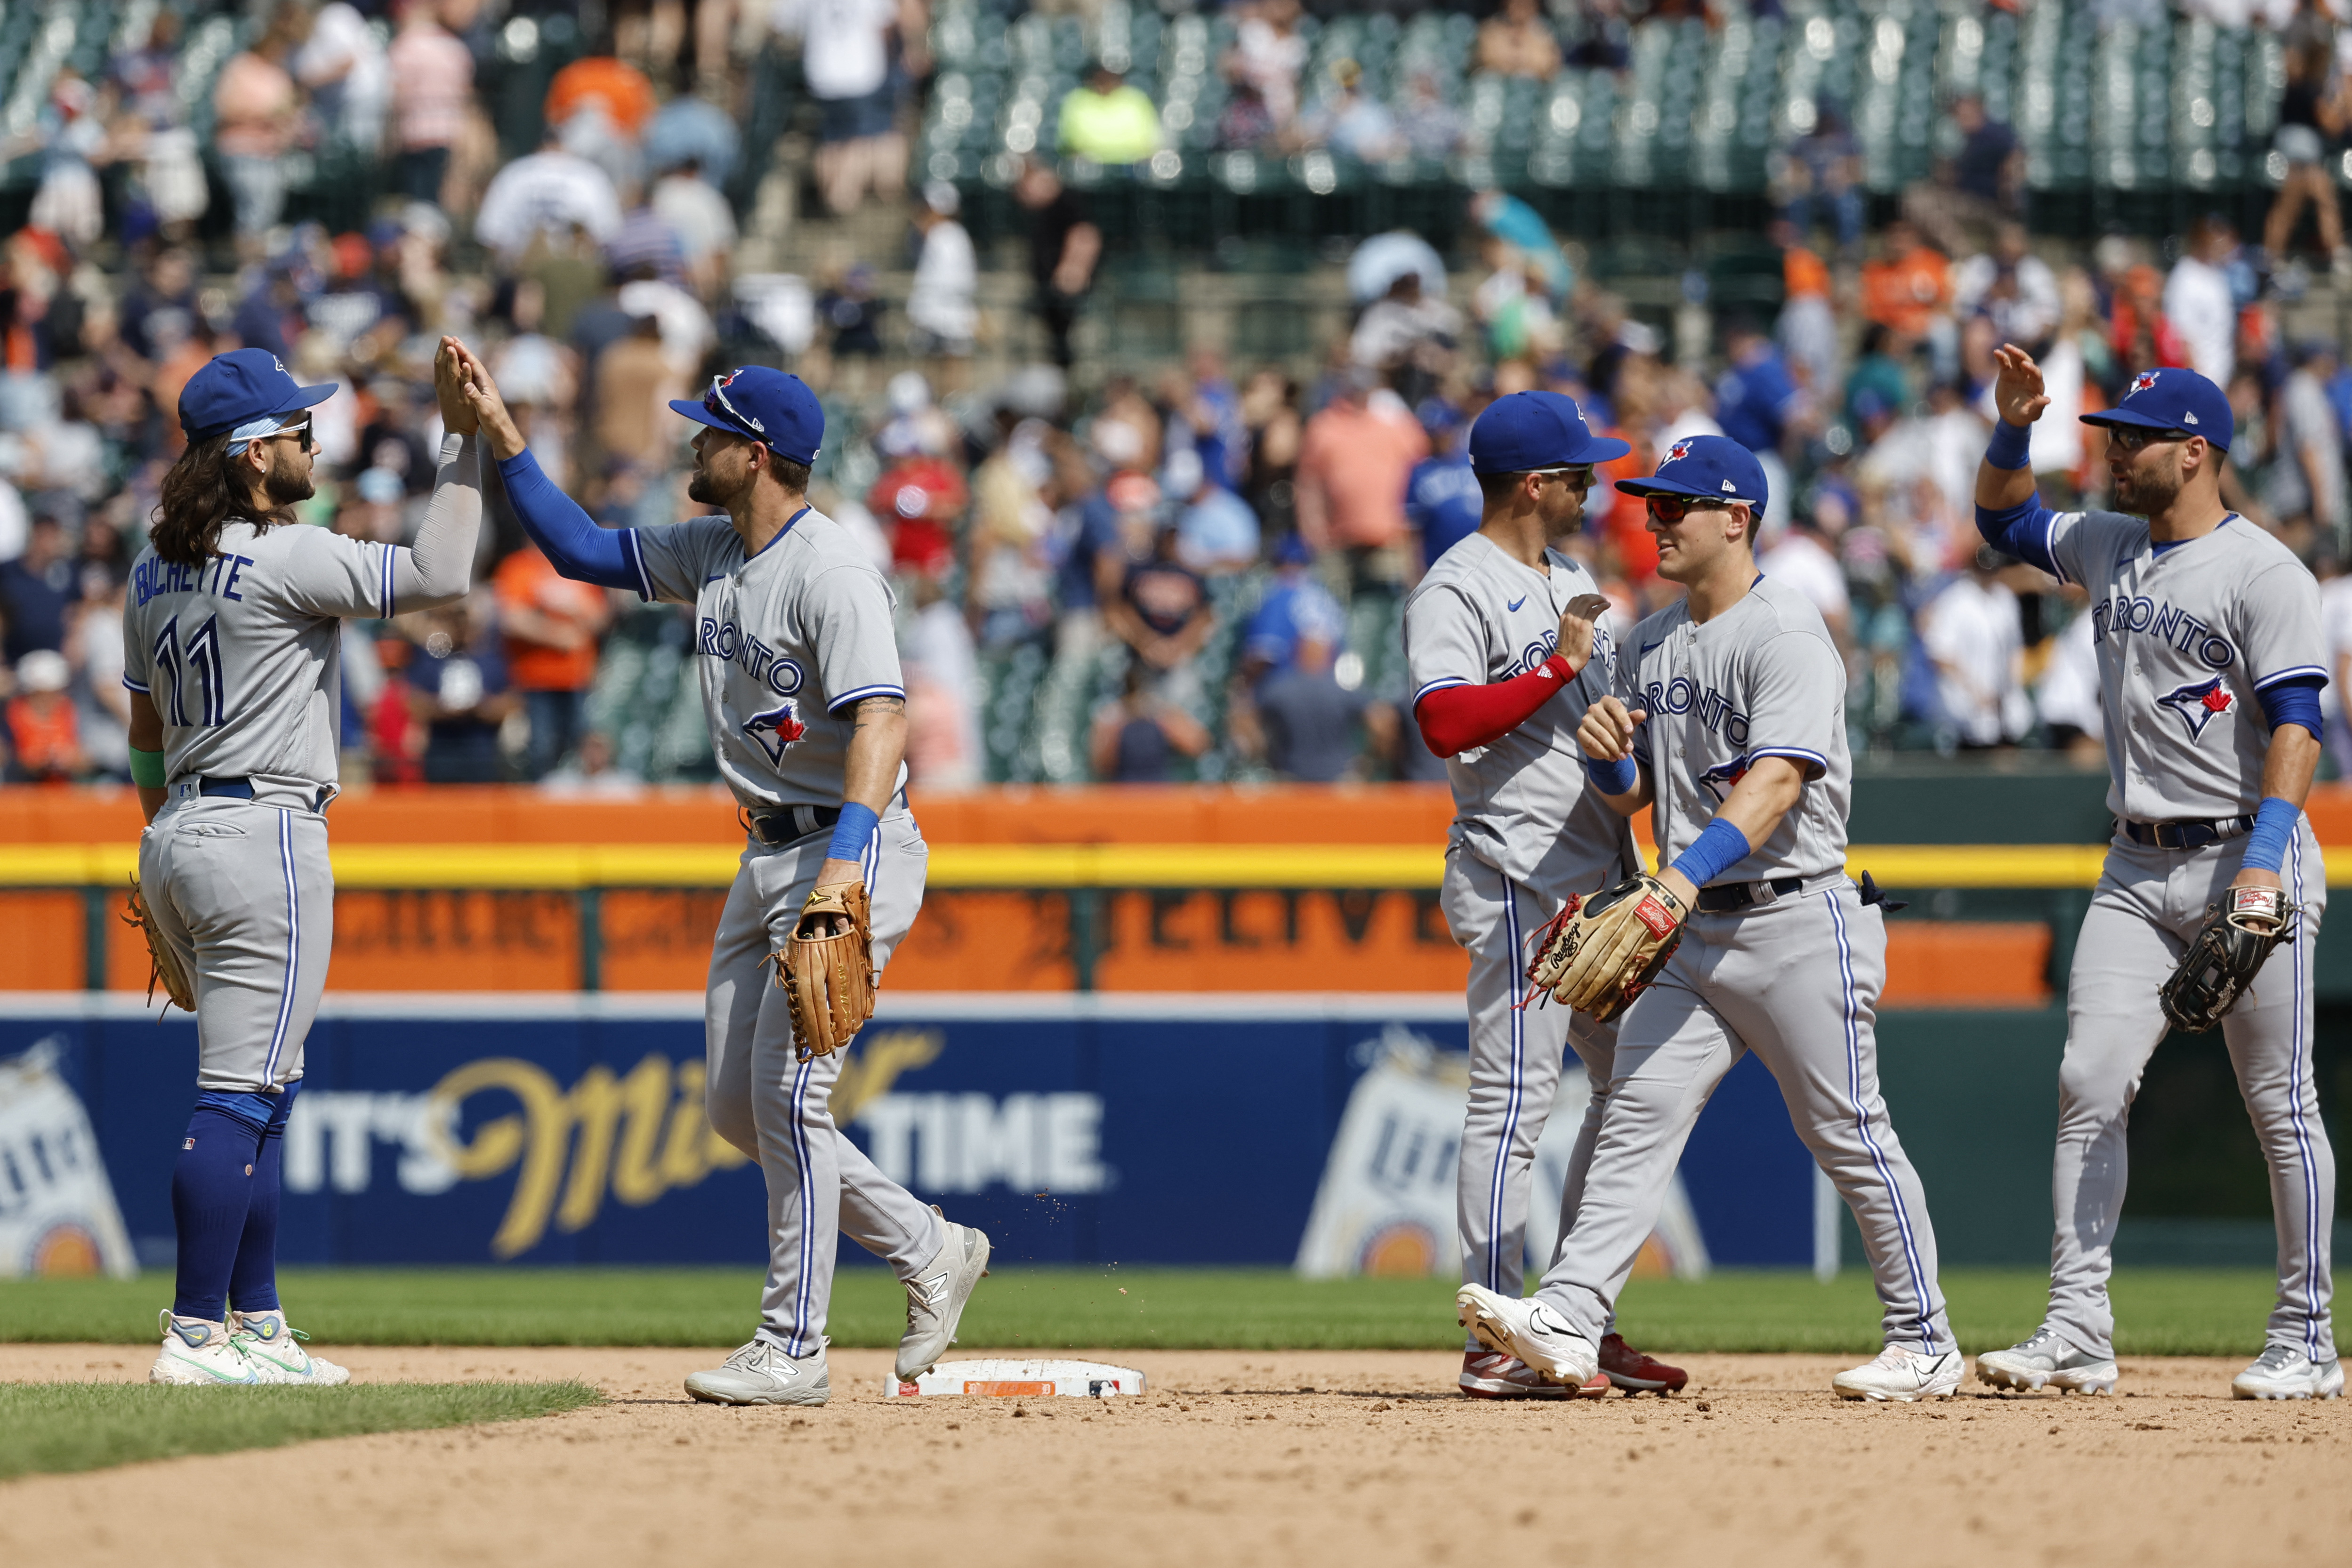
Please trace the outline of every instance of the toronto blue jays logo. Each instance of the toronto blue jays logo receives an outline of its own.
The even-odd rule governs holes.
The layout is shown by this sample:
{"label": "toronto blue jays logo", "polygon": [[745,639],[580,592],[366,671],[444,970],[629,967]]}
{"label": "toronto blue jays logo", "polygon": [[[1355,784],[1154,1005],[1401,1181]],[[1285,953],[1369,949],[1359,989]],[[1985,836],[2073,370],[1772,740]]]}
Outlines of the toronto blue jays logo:
{"label": "toronto blue jays logo", "polygon": [[765,426],[762,422],[741,410],[726,394],[726,391],[743,372],[740,369],[713,377],[711,393],[728,414],[753,429],[765,434]]}
{"label": "toronto blue jays logo", "polygon": [[2135,379],[2126,395],[2131,395],[2152,389],[2158,384],[2158,377],[2157,371],[2150,370],[2140,372]]}
{"label": "toronto blue jays logo", "polygon": [[1686,438],[1675,443],[1665,454],[1661,465],[1679,461],[1689,455],[1693,444],[1690,439]]}
{"label": "toronto blue jays logo", "polygon": [[743,721],[740,729],[763,749],[772,766],[781,766],[785,750],[805,735],[805,726],[797,716],[797,702],[788,700],[778,707],[754,715]]}
{"label": "toronto blue jays logo", "polygon": [[1724,802],[1749,769],[1749,759],[1744,756],[1708,768],[1699,776],[1699,784],[1711,794],[1718,804]]}
{"label": "toronto blue jays logo", "polygon": [[2158,699],[2159,705],[2170,708],[2181,718],[2192,741],[2200,740],[2205,728],[2215,716],[2231,711],[2237,705],[2237,700],[2222,676],[2216,675],[2205,681],[2185,685]]}

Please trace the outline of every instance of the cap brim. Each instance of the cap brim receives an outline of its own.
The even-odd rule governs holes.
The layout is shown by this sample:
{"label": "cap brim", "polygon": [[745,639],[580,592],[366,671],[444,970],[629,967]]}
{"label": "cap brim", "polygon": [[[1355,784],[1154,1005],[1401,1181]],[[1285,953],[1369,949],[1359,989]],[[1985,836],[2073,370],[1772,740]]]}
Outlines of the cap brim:
{"label": "cap brim", "polygon": [[340,383],[325,383],[308,386],[298,386],[294,398],[277,413],[283,413],[310,408],[330,399],[341,390]]}
{"label": "cap brim", "polygon": [[1636,497],[1661,494],[1721,502],[1737,502],[1753,507],[1760,504],[1752,498],[1702,488],[1678,481],[1653,477],[1615,481],[1615,488],[1621,492]]}
{"label": "cap brim", "polygon": [[668,405],[673,411],[691,420],[761,444],[767,444],[763,436],[715,413],[698,401],[670,400]]}
{"label": "cap brim", "polygon": [[1589,436],[1582,447],[1562,461],[1577,465],[1598,464],[1613,461],[1627,455],[1632,450],[1630,444],[1622,440],[1601,436]]}

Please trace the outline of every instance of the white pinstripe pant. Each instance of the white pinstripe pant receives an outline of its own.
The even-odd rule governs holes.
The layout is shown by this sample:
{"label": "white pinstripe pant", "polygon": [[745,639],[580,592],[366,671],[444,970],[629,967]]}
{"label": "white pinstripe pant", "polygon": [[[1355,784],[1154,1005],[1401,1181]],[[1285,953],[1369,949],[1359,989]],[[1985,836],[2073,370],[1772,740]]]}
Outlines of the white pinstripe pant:
{"label": "white pinstripe pant", "polygon": [[200,1090],[263,1092],[303,1077],[304,1044],[323,991],[332,942],[333,889],[325,818],[314,811],[196,794],[184,783],[174,790],[140,841],[140,873],[145,898],[162,933],[196,975]]}
{"label": "white pinstripe pant", "polygon": [[1853,1212],[1882,1306],[1885,1343],[1938,1354],[1954,1347],[1938,1284],[1936,1244],[1920,1183],[1889,1123],[1875,1071],[1874,1009],[1885,977],[1884,917],[1841,878],[1832,889],[1797,894],[1736,915],[1695,915],[1665,970],[1620,1019],[1614,1071],[1580,1207],[1538,1294],[1596,1342],[1642,1245],[1652,1232],[1687,1137],[1716,1086],[1746,1051],[1754,1050],[1779,1083],[1797,1133]]}
{"label": "white pinstripe pant", "polygon": [[[937,1256],[946,1236],[939,1216],[880,1171],[833,1121],[828,1097],[843,1066],[841,1051],[804,1063],[796,1061],[786,995],[763,960],[785,943],[824,861],[833,830],[825,829],[784,846],[748,848],[728,899],[714,944],[706,1010],[708,1113],[715,1132],[761,1162],[767,1186],[771,1260],[761,1304],[761,1333],[798,1358],[822,1348],[839,1234],[887,1260],[903,1281]],[[910,928],[921,904],[928,852],[912,815],[902,809],[882,819],[865,858],[877,969]]]}
{"label": "white pinstripe pant", "polygon": [[[2049,1322],[2081,1350],[2111,1354],[2114,1320],[2106,1286],[2127,1177],[2126,1117],[2148,1061],[2167,1031],[2158,988],[2241,866],[2245,840],[2240,839],[2194,851],[2170,851],[2118,841],[2111,848],[2075,952],[2068,989],[2069,1033],[2060,1076],[2060,1122],[2053,1167],[2054,1238]],[[2306,821],[2300,823],[2283,873],[2290,897],[2306,905],[2295,941],[2277,948],[2221,1028],[2268,1166],[2278,1242],[2279,1291],[2266,1328],[2268,1342],[2294,1345],[2315,1360],[2333,1358],[2331,1256],[2336,1172],[2312,1069],[2313,963],[2327,889],[2319,848]]]}
{"label": "white pinstripe pant", "polygon": [[[1472,955],[1468,984],[1470,1085],[1457,1168],[1457,1216],[1464,1280],[1516,1298],[1522,1291],[1535,1151],[1554,1106],[1568,1047],[1576,1050],[1589,1083],[1605,1085],[1611,1079],[1615,1030],[1555,1003],[1522,1008],[1530,944],[1559,905],[1511,880],[1457,844],[1449,852],[1442,898],[1450,930]],[[1581,1103],[1582,1123],[1570,1156],[1560,1212],[1563,1225],[1574,1214],[1600,1124],[1601,1099],[1590,1095]],[[1538,1239],[1538,1256],[1549,1257],[1555,1237]]]}

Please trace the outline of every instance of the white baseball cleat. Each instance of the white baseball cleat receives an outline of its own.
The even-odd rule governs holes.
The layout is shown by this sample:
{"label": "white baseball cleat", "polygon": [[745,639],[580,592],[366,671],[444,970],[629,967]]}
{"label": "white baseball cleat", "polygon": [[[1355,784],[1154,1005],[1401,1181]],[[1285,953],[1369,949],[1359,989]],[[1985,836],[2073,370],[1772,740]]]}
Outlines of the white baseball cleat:
{"label": "white baseball cleat", "polygon": [[1926,1398],[1948,1396],[1958,1390],[1966,1364],[1956,1349],[1933,1356],[1890,1345],[1870,1363],[1841,1374],[1833,1379],[1832,1387],[1839,1397],[1879,1402],[1909,1402]]}
{"label": "white baseball cleat", "polygon": [[695,1400],[729,1405],[782,1405],[821,1406],[829,1399],[829,1375],[822,1346],[814,1355],[795,1360],[782,1347],[757,1334],[719,1368],[689,1375],[683,1385]]}
{"label": "white baseball cleat", "polygon": [[2332,1399],[2341,1396],[2346,1383],[2339,1359],[2315,1362],[2297,1347],[2271,1343],[2259,1357],[2231,1382],[2233,1396],[2242,1399],[2284,1400],[2292,1399]]}
{"label": "white baseball cleat", "polygon": [[1977,1358],[1978,1379],[1991,1387],[2036,1392],[2045,1387],[2095,1396],[2113,1394],[2118,1378],[2118,1368],[2112,1357],[2101,1357],[2078,1349],[2046,1323],[2026,1341],[2006,1350],[1984,1353]]}
{"label": "white baseball cleat", "polygon": [[290,1327],[280,1309],[254,1313],[230,1312],[228,1322],[232,1340],[253,1363],[262,1383],[322,1387],[347,1385],[351,1375],[346,1368],[309,1354],[302,1343],[310,1336]]}
{"label": "white baseball cleat", "polygon": [[1457,1294],[1457,1322],[1490,1350],[1517,1358],[1546,1379],[1579,1390],[1598,1375],[1599,1346],[1580,1334],[1553,1310],[1537,1299],[1511,1299],[1475,1284],[1462,1286]]}
{"label": "white baseball cleat", "polygon": [[908,1296],[907,1325],[896,1356],[896,1375],[900,1381],[910,1381],[930,1371],[954,1340],[961,1316],[979,1280],[987,1274],[992,1244],[983,1231],[947,1221],[945,1242],[937,1257],[905,1286]]}
{"label": "white baseball cleat", "polygon": [[175,1315],[167,1307],[160,1314],[162,1350],[149,1375],[152,1383],[187,1385],[253,1385],[264,1381],[257,1364],[247,1354],[224,1322]]}

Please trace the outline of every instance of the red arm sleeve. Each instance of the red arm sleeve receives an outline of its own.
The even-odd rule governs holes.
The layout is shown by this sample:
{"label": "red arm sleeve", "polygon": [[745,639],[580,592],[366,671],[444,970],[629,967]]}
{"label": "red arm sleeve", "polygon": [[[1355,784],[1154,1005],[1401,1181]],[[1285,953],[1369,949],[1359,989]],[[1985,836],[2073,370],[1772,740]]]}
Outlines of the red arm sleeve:
{"label": "red arm sleeve", "polygon": [[1577,672],[1563,655],[1555,654],[1542,664],[1509,680],[1486,685],[1442,687],[1426,693],[1414,706],[1414,718],[1429,748],[1441,758],[1493,743],[1525,721],[1576,676]]}

